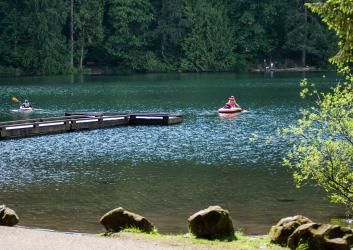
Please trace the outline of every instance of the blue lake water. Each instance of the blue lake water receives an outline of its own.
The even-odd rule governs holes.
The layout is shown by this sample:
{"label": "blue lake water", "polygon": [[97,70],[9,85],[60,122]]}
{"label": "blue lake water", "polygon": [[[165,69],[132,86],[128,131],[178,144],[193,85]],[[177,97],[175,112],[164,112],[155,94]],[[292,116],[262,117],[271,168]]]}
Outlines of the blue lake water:
{"label": "blue lake water", "polygon": [[[219,204],[230,211],[236,227],[248,233],[263,234],[282,217],[300,213],[321,222],[328,222],[331,218],[344,216],[344,209],[329,203],[321,190],[309,185],[299,190],[295,189],[289,170],[281,166],[281,160],[288,149],[286,142],[275,139],[269,143],[259,140],[249,140],[255,135],[263,138],[275,135],[277,130],[295,122],[301,109],[309,106],[313,102],[299,98],[299,82],[304,76],[315,82],[320,90],[327,90],[337,76],[332,73],[313,73],[305,75],[301,73],[278,73],[273,75],[263,74],[159,74],[116,76],[67,76],[0,78],[0,121],[16,120],[40,117],[61,116],[67,111],[117,111],[181,113],[184,117],[184,123],[173,126],[146,126],[125,127],[0,141],[0,201],[15,209],[20,216],[22,225],[69,231],[98,232],[104,230],[99,224],[99,217],[110,209],[120,206],[145,216],[153,222],[161,232],[187,232],[186,220],[189,215],[210,205]],[[217,111],[230,95],[235,95],[238,102],[248,111],[235,116],[220,116]],[[19,105],[11,103],[12,95],[22,100],[28,97],[35,108],[44,110],[27,114],[15,112]]]}

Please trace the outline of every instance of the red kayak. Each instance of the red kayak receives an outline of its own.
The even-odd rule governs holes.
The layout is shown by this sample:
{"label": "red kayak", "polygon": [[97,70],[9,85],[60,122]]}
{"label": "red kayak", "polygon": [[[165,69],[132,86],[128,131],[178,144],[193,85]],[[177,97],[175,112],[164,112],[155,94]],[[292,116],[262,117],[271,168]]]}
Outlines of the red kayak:
{"label": "red kayak", "polygon": [[19,111],[28,112],[29,111],[33,111],[33,108],[31,107],[25,108],[27,107],[20,106]]}
{"label": "red kayak", "polygon": [[237,113],[243,111],[242,108],[238,107],[234,107],[224,106],[224,107],[219,109],[218,112],[221,113]]}

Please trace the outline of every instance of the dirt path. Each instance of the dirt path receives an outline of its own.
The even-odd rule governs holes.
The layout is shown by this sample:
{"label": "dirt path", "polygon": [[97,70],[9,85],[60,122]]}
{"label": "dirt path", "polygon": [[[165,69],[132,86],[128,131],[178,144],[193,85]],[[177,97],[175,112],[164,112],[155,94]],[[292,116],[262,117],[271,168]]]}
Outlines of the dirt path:
{"label": "dirt path", "polygon": [[98,250],[102,249],[107,250],[113,249],[126,250],[124,249],[133,250],[156,250],[183,249],[187,250],[192,249],[198,250],[211,249],[216,249],[215,247],[204,245],[196,245],[186,241],[180,240],[182,241],[144,237],[137,234],[125,233],[120,234],[112,238],[103,237],[94,235],[71,233],[63,233],[45,230],[28,229],[17,227],[4,227],[0,226],[0,250],[55,250],[59,249],[80,250],[87,249]]}

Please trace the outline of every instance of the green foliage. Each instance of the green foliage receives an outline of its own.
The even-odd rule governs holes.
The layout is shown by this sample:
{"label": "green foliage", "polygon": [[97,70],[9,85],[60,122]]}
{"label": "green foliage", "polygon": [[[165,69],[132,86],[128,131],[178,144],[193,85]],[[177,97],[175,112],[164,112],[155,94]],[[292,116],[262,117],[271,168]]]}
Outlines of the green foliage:
{"label": "green foliage", "polygon": [[82,65],[86,51],[87,46],[99,45],[103,38],[103,8],[104,0],[76,0],[75,9],[76,9],[74,17],[74,33],[75,37],[76,53],[80,59],[76,60],[79,61],[80,67],[82,70]]}
{"label": "green foliage", "polygon": [[122,232],[138,233],[144,233],[154,235],[158,235],[158,231],[157,228],[154,227],[153,230],[147,233],[136,227],[129,227],[128,228],[124,228],[124,229],[120,231]]}
{"label": "green foliage", "polygon": [[294,125],[284,132],[288,132],[296,138],[293,142],[293,146],[292,150],[284,161],[285,165],[291,168],[294,172],[293,176],[298,186],[310,179],[326,190],[329,194],[332,201],[345,204],[349,209],[353,211],[353,173],[352,169],[353,163],[353,92],[352,85],[347,83],[334,88],[333,91],[326,94],[322,94],[317,102],[317,105],[309,110],[303,110],[301,119]]}
{"label": "green foliage", "polygon": [[318,16],[309,11],[305,10],[304,1],[293,1],[290,7],[287,11],[287,17],[285,21],[286,35],[286,39],[284,44],[284,48],[295,57],[300,57],[304,49],[309,63],[314,63],[316,59],[318,65],[326,64],[326,59],[334,55],[337,49],[336,42],[336,38],[332,32],[328,31],[326,27],[322,25],[322,23]]}
{"label": "green foliage", "polygon": [[21,12],[17,9],[15,4],[9,1],[5,1],[1,0],[0,3],[0,27],[2,27],[0,30],[0,61],[3,66],[8,67],[20,67],[20,63],[21,61],[20,57],[21,53],[21,49],[19,46],[19,40],[21,27],[20,23]]}
{"label": "green foliage", "polygon": [[68,64],[67,49],[67,44],[64,37],[61,32],[67,16],[67,5],[61,0],[43,0],[39,1],[27,1],[25,5],[25,9],[22,21],[24,22],[25,26],[22,35],[26,35],[20,43],[24,43],[23,57],[22,60],[24,68],[28,71],[33,73],[37,72],[41,74],[54,74],[63,73],[68,70]]}
{"label": "green foliage", "polygon": [[[328,57],[333,54],[335,40],[332,32],[328,32],[323,25],[314,14],[309,13],[307,23],[303,17],[304,1],[265,0],[261,1],[253,0],[143,0],[139,1],[123,0],[0,0],[0,65],[3,70],[11,69],[28,74],[58,74],[78,71],[71,68],[71,1],[74,5],[73,16],[74,63],[81,73],[85,65],[101,66],[105,68],[117,68],[121,71],[135,72],[206,71],[226,71],[243,70],[261,65],[264,60],[283,63],[287,61],[297,63],[298,56],[305,50],[310,65],[322,66]],[[340,8],[339,1],[328,1],[325,5],[312,5],[314,9],[328,11],[327,6],[334,6],[339,15],[332,14],[327,20],[333,28],[346,20],[341,18],[342,14],[352,15],[348,10]],[[343,46],[337,57],[346,57],[351,60],[351,55],[345,52],[350,48],[345,44],[351,39],[349,25],[347,30],[337,33]]]}
{"label": "green foliage", "polygon": [[1,44],[1,57],[0,61],[3,65],[18,68],[28,73],[39,74],[55,74],[64,73],[69,70],[67,53],[68,49],[65,37],[61,33],[67,17],[67,4],[62,0],[27,0],[25,1],[1,1],[3,13],[0,22],[2,27],[0,36]]}
{"label": "green foliage", "polygon": [[231,241],[211,240],[196,238],[193,234],[177,235],[162,235],[156,236],[162,239],[165,238],[171,240],[177,240],[184,245],[192,243],[194,245],[212,246],[213,247],[223,249],[282,249],[287,249],[275,244],[271,244],[268,236],[247,236],[240,232],[236,232],[234,237],[236,240]]}
{"label": "green foliage", "polygon": [[156,27],[153,32],[154,38],[154,42],[153,40],[155,50],[165,63],[173,65],[175,69],[179,66],[179,62],[182,55],[182,43],[186,35],[187,21],[185,15],[186,0],[170,0],[168,1],[157,1],[160,3],[155,6],[157,14],[156,21]]}
{"label": "green foliage", "polygon": [[[284,165],[290,167],[294,172],[293,176],[298,186],[302,185],[306,180],[312,180],[319,186],[327,191],[332,201],[346,205],[350,212],[353,212],[353,79],[350,74],[351,69],[349,66],[352,61],[353,41],[351,38],[347,38],[348,32],[352,26],[352,11],[353,9],[352,0],[334,1],[329,0],[325,3],[317,3],[308,6],[318,13],[323,17],[324,22],[328,23],[340,36],[340,51],[331,61],[336,64],[341,71],[347,74],[348,82],[342,84],[338,84],[331,92],[324,94],[318,94],[315,89],[310,90],[306,79],[303,80],[301,84],[304,88],[301,94],[303,97],[310,96],[317,96],[317,101],[315,106],[308,110],[302,111],[301,117],[296,125],[285,130],[284,132],[291,135],[294,139],[292,139],[293,146],[287,157],[284,161]],[[341,35],[346,33],[346,37]]]}
{"label": "green foliage", "polygon": [[153,18],[152,6],[148,0],[135,1],[131,0],[108,0],[108,14],[107,35],[105,45],[107,52],[115,58],[117,64],[125,64],[135,70],[141,70],[139,62],[142,56],[145,52],[146,47],[148,43],[149,35],[148,30]]}
{"label": "green foliage", "polygon": [[0,75],[2,75],[17,76],[22,74],[24,73],[20,71],[22,70],[12,67],[8,67],[0,66]]}
{"label": "green foliage", "polygon": [[176,71],[176,69],[175,65],[169,64],[169,63],[165,61],[163,62],[161,58],[157,57],[152,51],[148,51],[145,55],[142,56],[142,60],[138,61],[142,64],[137,67],[145,70],[143,71],[150,72],[169,72]]}
{"label": "green foliage", "polygon": [[270,58],[276,47],[279,48],[281,34],[283,27],[280,26],[284,24],[282,19],[284,16],[284,8],[283,1],[273,0],[258,1],[254,0],[249,1],[247,0],[239,0],[235,1],[230,1],[231,20],[235,29],[236,39],[233,41],[237,52],[243,54],[249,60],[258,60],[257,57],[260,56],[260,62],[265,58]]}
{"label": "green foliage", "polygon": [[235,60],[233,49],[233,29],[230,24],[225,8],[221,5],[213,5],[204,0],[198,0],[194,4],[187,5],[187,19],[190,26],[190,31],[183,43],[184,56],[181,62],[181,68],[185,71],[194,71],[198,72],[209,71],[228,71],[234,68]]}
{"label": "green foliage", "polygon": [[324,3],[317,3],[307,4],[308,7],[321,16],[323,20],[329,27],[335,31],[339,39],[339,45],[340,49],[338,53],[332,58],[329,60],[333,63],[344,73],[348,73],[352,71],[351,63],[353,63],[353,38],[352,34],[353,32],[353,0],[328,0]]}
{"label": "green foliage", "polygon": [[[131,233],[138,233],[135,235],[129,234],[130,239],[151,239],[156,242],[165,245],[178,246],[182,246],[188,248],[204,248],[206,247],[220,249],[266,249],[270,250],[271,249],[275,250],[288,249],[275,244],[271,244],[268,236],[247,236],[240,232],[236,232],[234,237],[238,240],[229,241],[213,240],[202,239],[198,238],[191,234],[176,234],[178,235],[169,234],[149,233],[151,234],[142,233],[138,230],[132,229],[122,230],[122,233],[126,232]],[[115,233],[107,232],[98,235],[110,237]]]}
{"label": "green foliage", "polygon": [[295,249],[298,250],[310,250],[309,244],[307,243],[303,243],[299,244],[299,246]]}

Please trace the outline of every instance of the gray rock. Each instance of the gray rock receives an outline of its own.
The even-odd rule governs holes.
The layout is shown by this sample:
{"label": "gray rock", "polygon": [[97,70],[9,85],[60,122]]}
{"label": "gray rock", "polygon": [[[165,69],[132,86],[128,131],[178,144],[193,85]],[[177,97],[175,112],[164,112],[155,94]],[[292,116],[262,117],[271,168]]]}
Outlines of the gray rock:
{"label": "gray rock", "polygon": [[301,215],[297,215],[295,216],[283,218],[274,226],[272,226],[269,232],[269,237],[272,243],[278,244],[284,246],[288,245],[287,244],[288,237],[300,226],[304,224],[311,223],[312,223],[312,221],[306,217],[305,217]]}
{"label": "gray rock", "polygon": [[300,244],[304,243],[308,244],[309,250],[350,250],[353,243],[353,232],[351,229],[337,225],[323,224],[313,223],[309,223],[298,227],[288,239],[288,247],[291,249],[296,249]]}
{"label": "gray rock", "polygon": [[142,216],[128,211],[121,207],[120,207],[110,211],[104,215],[103,216],[100,220],[100,222],[108,231],[117,232],[125,228],[137,228],[144,232],[151,232],[154,228],[153,224],[145,218]]}
{"label": "gray rock", "polygon": [[196,237],[210,239],[235,239],[233,223],[228,211],[224,209],[219,206],[211,206],[206,209],[200,211],[194,214],[188,218],[189,228],[190,230]]}
{"label": "gray rock", "polygon": [[19,222],[19,218],[15,211],[9,208],[4,205],[1,205],[0,208],[0,225],[3,226],[10,226],[10,227],[15,225]]}

